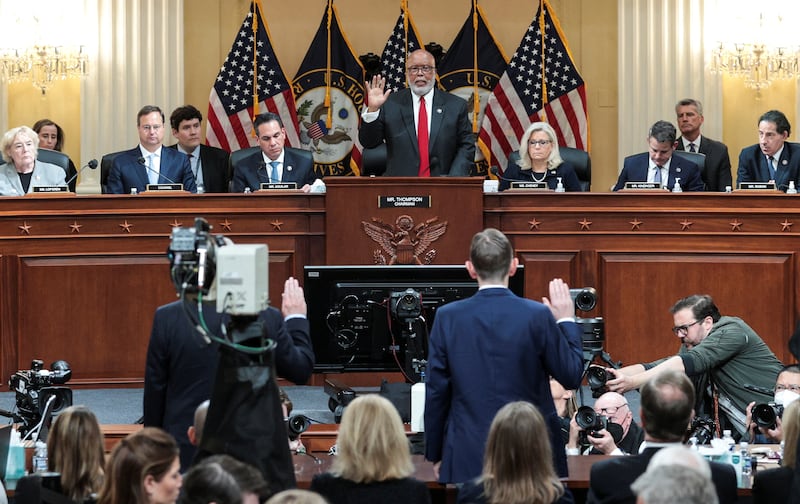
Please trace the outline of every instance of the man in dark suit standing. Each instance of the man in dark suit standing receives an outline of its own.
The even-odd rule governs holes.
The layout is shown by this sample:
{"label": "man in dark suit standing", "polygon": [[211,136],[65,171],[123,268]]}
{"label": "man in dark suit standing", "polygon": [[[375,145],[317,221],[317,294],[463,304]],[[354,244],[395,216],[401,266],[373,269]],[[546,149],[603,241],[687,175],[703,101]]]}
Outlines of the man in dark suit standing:
{"label": "man in dark suit standing", "polygon": [[107,181],[107,191],[112,194],[129,194],[133,187],[139,192],[145,192],[147,184],[160,184],[181,183],[185,191],[196,192],[196,186],[190,163],[187,156],[172,149],[163,149],[165,117],[159,106],[147,105],[137,113],[137,125],[140,143],[137,147],[121,153],[114,158]]}
{"label": "man in dark suit standing", "polygon": [[368,95],[367,107],[362,114],[362,122],[359,132],[360,143],[366,148],[374,148],[385,142],[387,152],[386,171],[374,175],[401,176],[469,176],[474,160],[475,140],[470,121],[466,101],[452,94],[436,89],[436,69],[434,55],[420,48],[407,57],[407,74],[408,88],[390,95],[391,91],[385,88],[385,79],[379,75],[374,76],[371,82],[365,83]]}
{"label": "man in dark suit standing", "polygon": [[676,150],[701,153],[705,155],[705,165],[701,172],[706,191],[719,191],[723,192],[732,185],[731,165],[727,146],[722,143],[700,135],[700,128],[704,121],[702,103],[695,99],[687,98],[678,102],[675,107],[678,125],[682,135],[678,139]]}
{"label": "man in dark suit standing", "polygon": [[229,154],[221,149],[201,144],[201,129],[202,115],[200,111],[190,104],[174,109],[170,117],[170,122],[173,136],[177,139],[178,143],[170,147],[186,155],[189,159],[192,172],[195,178],[198,193],[210,192],[215,193],[228,192],[230,179],[229,172]]}
{"label": "man in dark suit standing", "polygon": [[770,110],[760,117],[758,123],[759,143],[745,148],[740,153],[737,174],[737,186],[742,182],[763,182],[774,181],[778,189],[785,192],[789,187],[791,181],[797,189],[800,184],[800,144],[787,142],[791,127],[789,121],[783,113],[777,110]]}
{"label": "man in dark suit standing", "polygon": [[677,178],[683,191],[702,191],[704,186],[699,168],[695,163],[673,155],[676,143],[676,129],[671,123],[662,120],[653,124],[648,133],[649,152],[625,157],[623,169],[619,176],[618,180],[612,190],[617,191],[624,188],[626,182],[647,182],[660,184],[662,188],[673,190]]}
{"label": "man in dark suit standing", "polygon": [[304,192],[310,192],[311,186],[317,178],[314,169],[313,155],[310,151],[292,148],[284,147],[286,134],[282,121],[279,115],[270,112],[258,115],[253,123],[258,137],[257,141],[261,151],[245,158],[234,168],[232,192],[242,192],[247,188],[257,191],[262,183],[282,183],[293,182]]}
{"label": "man in dark suit standing", "polygon": [[444,305],[437,311],[430,336],[424,417],[426,442],[425,457],[432,462],[439,481],[445,483],[462,483],[480,475],[483,463],[484,447],[493,417],[501,407],[510,402],[522,400],[530,402],[538,407],[548,425],[555,469],[561,477],[567,475],[566,457],[561,436],[560,423],[550,391],[549,376],[553,377],[566,388],[573,389],[579,386],[583,370],[582,333],[574,318],[575,309],[567,285],[560,279],[551,280],[549,288],[550,298],[543,298],[544,304],[518,297],[508,289],[508,280],[516,271],[518,263],[508,238],[498,230],[490,228],[476,234],[472,240],[469,260],[465,263],[470,276],[478,281],[479,291],[472,297]]}
{"label": "man in dark suit standing", "polygon": [[[694,387],[686,375],[678,371],[666,370],[644,384],[641,389],[641,401],[640,420],[645,432],[646,448],[638,455],[615,457],[594,463],[591,468],[587,503],[618,504],[634,504],[637,500],[631,489],[631,484],[646,471],[648,464],[657,451],[662,448],[682,443],[693,414],[695,395]],[[712,480],[716,489],[720,504],[737,502],[737,484],[735,471],[731,465],[711,462]]]}

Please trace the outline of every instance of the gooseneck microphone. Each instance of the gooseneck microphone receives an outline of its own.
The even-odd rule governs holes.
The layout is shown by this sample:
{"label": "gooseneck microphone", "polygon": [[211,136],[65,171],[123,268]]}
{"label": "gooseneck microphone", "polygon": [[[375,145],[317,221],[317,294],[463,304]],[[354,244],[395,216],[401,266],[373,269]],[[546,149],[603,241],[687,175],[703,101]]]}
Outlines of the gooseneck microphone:
{"label": "gooseneck microphone", "polygon": [[140,156],[137,160],[138,163],[144,167],[149,171],[165,179],[171,184],[178,184],[175,181],[163,174],[153,169],[146,164],[145,158]]}
{"label": "gooseneck microphone", "polygon": [[72,176],[67,180],[65,185],[69,187],[72,182],[76,180],[80,173],[87,167],[93,170],[97,167],[98,163],[96,159],[92,159]]}
{"label": "gooseneck microphone", "polygon": [[262,177],[260,172],[261,172],[262,168],[264,172],[264,178],[266,179],[266,183],[270,183],[272,182],[270,178],[269,174],[267,170],[267,163],[262,161],[259,165],[256,172],[258,181],[261,182]]}

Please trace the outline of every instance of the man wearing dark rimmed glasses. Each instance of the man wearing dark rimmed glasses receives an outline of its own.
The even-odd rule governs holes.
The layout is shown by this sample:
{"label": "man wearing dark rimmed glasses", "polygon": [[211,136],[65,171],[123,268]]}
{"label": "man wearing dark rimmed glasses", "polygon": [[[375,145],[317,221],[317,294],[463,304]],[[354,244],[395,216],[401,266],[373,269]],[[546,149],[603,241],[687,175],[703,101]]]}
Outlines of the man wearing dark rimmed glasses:
{"label": "man wearing dark rimmed glasses", "polygon": [[434,56],[426,50],[420,49],[409,54],[406,63],[407,88],[393,93],[387,87],[385,78],[378,74],[366,83],[367,97],[359,131],[359,141],[366,148],[375,148],[385,142],[387,153],[386,168],[384,173],[364,173],[373,175],[430,177],[441,176],[469,176],[474,160],[475,142],[466,101],[459,97],[436,88],[436,69]]}
{"label": "man wearing dark rimmed glasses", "polygon": [[771,390],[782,366],[779,360],[754,330],[738,317],[722,316],[709,295],[692,295],[678,301],[670,310],[673,315],[673,332],[681,341],[682,345],[677,355],[649,363],[636,364],[616,370],[608,369],[616,377],[606,383],[609,389],[621,393],[637,388],[663,370],[670,369],[685,372],[694,382],[698,391],[696,414],[707,414],[716,419],[718,430],[729,429],[738,434],[737,438],[745,434],[745,409],[750,402],[762,403],[772,401],[772,396],[745,388],[744,383]]}

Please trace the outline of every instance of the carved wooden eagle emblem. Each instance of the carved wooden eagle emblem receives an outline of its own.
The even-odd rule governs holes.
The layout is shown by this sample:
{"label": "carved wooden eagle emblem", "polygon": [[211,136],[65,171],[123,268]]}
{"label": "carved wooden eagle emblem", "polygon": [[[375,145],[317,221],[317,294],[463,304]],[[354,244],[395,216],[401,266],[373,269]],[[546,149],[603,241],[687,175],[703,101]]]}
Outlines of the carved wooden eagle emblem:
{"label": "carved wooden eagle emblem", "polygon": [[408,215],[400,215],[396,220],[394,225],[385,223],[380,219],[373,217],[370,222],[362,221],[362,227],[365,233],[374,241],[380,245],[380,249],[376,249],[373,253],[374,264],[431,264],[436,256],[436,250],[428,248],[447,231],[447,221],[439,222],[437,217],[430,218],[419,224],[415,225],[413,218]]}

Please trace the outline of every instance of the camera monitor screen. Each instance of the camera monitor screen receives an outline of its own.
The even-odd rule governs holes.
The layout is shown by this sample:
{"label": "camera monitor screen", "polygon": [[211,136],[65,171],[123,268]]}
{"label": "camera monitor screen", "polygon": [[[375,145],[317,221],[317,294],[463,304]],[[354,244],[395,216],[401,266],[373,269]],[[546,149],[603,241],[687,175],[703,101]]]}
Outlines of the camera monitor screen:
{"label": "camera monitor screen", "polygon": [[[304,283],[312,340],[316,358],[315,371],[409,371],[413,360],[427,357],[427,339],[438,308],[450,302],[469,297],[477,291],[477,282],[470,277],[464,265],[418,266],[306,266]],[[509,282],[509,288],[520,297],[524,291],[524,270],[521,265]]]}

